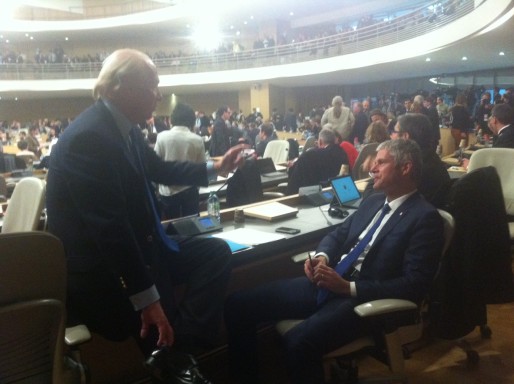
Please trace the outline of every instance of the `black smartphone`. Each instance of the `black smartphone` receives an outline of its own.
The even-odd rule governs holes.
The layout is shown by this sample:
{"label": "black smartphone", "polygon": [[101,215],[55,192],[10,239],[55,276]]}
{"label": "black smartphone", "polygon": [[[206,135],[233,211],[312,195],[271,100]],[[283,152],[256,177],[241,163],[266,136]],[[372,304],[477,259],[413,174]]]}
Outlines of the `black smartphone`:
{"label": "black smartphone", "polygon": [[275,231],[279,233],[292,234],[297,234],[301,232],[299,229],[292,228],[288,227],[278,227]]}

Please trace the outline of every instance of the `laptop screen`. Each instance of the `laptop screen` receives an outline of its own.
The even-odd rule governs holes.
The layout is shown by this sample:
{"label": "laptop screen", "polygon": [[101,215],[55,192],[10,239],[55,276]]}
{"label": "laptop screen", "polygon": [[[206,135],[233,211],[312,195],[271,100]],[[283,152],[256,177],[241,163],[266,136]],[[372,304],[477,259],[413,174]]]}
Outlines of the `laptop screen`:
{"label": "laptop screen", "polygon": [[260,173],[261,174],[271,173],[276,171],[276,169],[272,159],[270,158],[262,158],[256,160],[256,163]]}
{"label": "laptop screen", "polygon": [[360,193],[357,188],[351,176],[347,175],[346,176],[342,176],[331,179],[331,185],[334,192],[341,206],[343,205],[356,200],[360,199]]}

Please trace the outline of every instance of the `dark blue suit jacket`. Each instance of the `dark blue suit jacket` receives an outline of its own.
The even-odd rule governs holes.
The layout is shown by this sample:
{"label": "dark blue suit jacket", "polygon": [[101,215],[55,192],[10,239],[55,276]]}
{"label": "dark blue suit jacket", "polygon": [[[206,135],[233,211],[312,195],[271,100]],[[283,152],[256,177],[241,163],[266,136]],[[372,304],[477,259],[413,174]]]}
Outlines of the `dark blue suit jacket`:
{"label": "dark blue suit jacket", "polygon": [[[146,193],[144,176],[138,171],[134,157],[120,133],[112,116],[100,100],[76,118],[60,137],[52,151],[48,176],[47,195],[48,222],[49,230],[63,241],[66,253],[69,273],[87,272],[98,266],[112,269],[115,276],[122,277],[129,296],[147,289],[155,283],[147,267],[163,248],[157,233],[156,221]],[[139,135],[137,144],[142,150],[142,157],[147,178],[154,182],[163,184],[208,185],[206,164],[162,161],[143,141],[143,137]]]}
{"label": "dark blue suit jacket", "polygon": [[[416,192],[403,203],[394,213],[381,230],[365,258],[362,265],[359,278],[356,282],[357,296],[360,302],[384,298],[402,298],[412,300],[417,302],[425,296],[432,281],[440,258],[443,244],[443,227],[442,218],[434,207],[425,201],[421,195]],[[341,255],[346,254],[356,243],[359,236],[385,202],[385,194],[379,193],[371,196],[364,201],[356,212],[352,215],[335,230],[325,237],[317,247],[317,252],[325,252],[329,257],[332,267],[339,261]]]}

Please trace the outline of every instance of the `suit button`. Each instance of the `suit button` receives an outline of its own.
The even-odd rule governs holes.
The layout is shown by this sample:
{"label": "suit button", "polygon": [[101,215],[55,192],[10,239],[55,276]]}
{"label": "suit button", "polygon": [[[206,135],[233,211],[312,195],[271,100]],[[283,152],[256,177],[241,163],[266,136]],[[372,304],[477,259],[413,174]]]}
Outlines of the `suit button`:
{"label": "suit button", "polygon": [[148,235],[147,237],[147,241],[151,243],[153,240],[153,236],[152,235]]}

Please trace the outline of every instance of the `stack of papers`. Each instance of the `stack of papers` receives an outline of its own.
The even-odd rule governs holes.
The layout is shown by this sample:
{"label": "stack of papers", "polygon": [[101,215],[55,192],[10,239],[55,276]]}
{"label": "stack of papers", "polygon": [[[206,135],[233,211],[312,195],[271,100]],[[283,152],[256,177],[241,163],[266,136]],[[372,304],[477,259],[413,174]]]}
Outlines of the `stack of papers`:
{"label": "stack of papers", "polygon": [[292,217],[296,216],[298,212],[298,208],[294,208],[284,204],[277,202],[271,202],[269,203],[261,204],[244,209],[245,216],[253,217],[263,219],[269,221],[275,221],[280,219]]}

